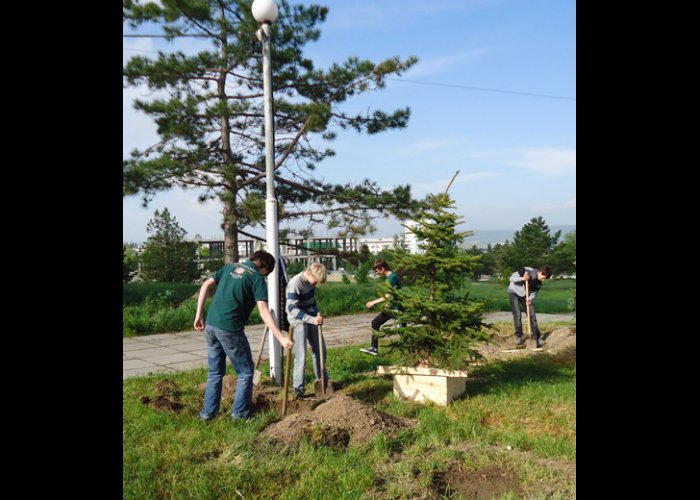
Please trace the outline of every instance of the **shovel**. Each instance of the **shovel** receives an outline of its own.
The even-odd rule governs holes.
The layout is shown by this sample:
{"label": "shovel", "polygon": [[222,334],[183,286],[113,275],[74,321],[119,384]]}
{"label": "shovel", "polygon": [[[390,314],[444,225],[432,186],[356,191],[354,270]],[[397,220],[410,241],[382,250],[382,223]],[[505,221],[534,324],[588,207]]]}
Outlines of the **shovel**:
{"label": "shovel", "polygon": [[320,363],[321,379],[315,382],[314,390],[316,398],[324,399],[328,399],[334,392],[331,380],[326,381],[325,376],[325,366],[324,345],[322,329],[322,325],[318,325],[318,350],[320,358]]}
{"label": "shovel", "polygon": [[255,369],[253,379],[253,385],[258,386],[260,381],[261,375],[262,375],[258,368],[260,363],[265,343],[266,338],[268,331],[268,327],[265,327],[263,333],[259,351],[255,365]]}
{"label": "shovel", "polygon": [[530,316],[529,294],[529,280],[526,280],[525,283],[526,295],[525,299],[527,318],[527,323],[528,339],[531,340],[532,338],[532,334]]}
{"label": "shovel", "polygon": [[[282,416],[286,415],[288,395],[289,380],[291,365],[291,349],[285,349],[285,366],[283,395],[282,412]],[[293,341],[293,328],[290,324],[288,338]]]}

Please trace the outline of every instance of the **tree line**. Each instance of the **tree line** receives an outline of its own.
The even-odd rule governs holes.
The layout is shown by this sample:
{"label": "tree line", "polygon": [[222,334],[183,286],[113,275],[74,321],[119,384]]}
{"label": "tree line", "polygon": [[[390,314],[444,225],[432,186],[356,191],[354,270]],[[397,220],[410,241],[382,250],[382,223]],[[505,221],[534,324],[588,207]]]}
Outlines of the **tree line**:
{"label": "tree line", "polygon": [[[224,264],[224,259],[209,259],[207,253],[208,249],[202,248],[195,242],[185,240],[186,232],[165,207],[162,211],[156,210],[146,229],[149,235],[142,252],[137,254],[133,245],[123,245],[123,282],[129,282],[137,274],[141,280],[163,282],[192,282],[208,271],[214,271]],[[551,265],[555,275],[570,275],[576,273],[576,232],[567,233],[562,239],[560,230],[552,234],[543,217],[534,217],[514,234],[513,240],[482,249],[473,246],[459,251],[476,258],[469,277],[477,281],[482,275],[493,275],[508,277],[513,271],[525,266],[539,267],[545,264]],[[394,251],[390,250],[373,255],[364,244],[359,251],[346,252],[335,249],[326,249],[321,252],[335,255],[361,277],[366,278],[373,260],[377,258],[394,259]],[[304,264],[298,263],[288,267],[290,276],[301,271]],[[402,237],[395,239],[395,248],[403,247]]]}

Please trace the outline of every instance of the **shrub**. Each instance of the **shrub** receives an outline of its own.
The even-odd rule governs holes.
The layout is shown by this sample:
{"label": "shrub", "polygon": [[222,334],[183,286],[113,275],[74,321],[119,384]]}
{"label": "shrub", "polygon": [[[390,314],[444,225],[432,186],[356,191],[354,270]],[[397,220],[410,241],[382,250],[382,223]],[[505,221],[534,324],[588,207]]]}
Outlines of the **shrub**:
{"label": "shrub", "polygon": [[[459,245],[470,232],[456,233],[455,228],[461,218],[448,210],[453,208],[454,202],[446,195],[428,196],[428,206],[422,210],[412,230],[416,236],[424,253],[410,254],[405,251],[398,251],[398,267],[411,274],[416,286],[397,289],[387,283],[383,284],[383,292],[388,300],[394,295],[400,305],[398,311],[388,311],[400,326],[392,329],[390,333],[398,333],[400,337],[389,344],[390,350],[397,349],[401,355],[401,363],[406,365],[425,364],[434,368],[465,369],[471,360],[477,360],[483,357],[475,348],[475,343],[489,340],[482,321],[483,303],[469,299],[468,294],[461,297],[460,289],[465,276],[476,268],[479,258],[459,250]],[[388,308],[391,300],[382,303]]]}

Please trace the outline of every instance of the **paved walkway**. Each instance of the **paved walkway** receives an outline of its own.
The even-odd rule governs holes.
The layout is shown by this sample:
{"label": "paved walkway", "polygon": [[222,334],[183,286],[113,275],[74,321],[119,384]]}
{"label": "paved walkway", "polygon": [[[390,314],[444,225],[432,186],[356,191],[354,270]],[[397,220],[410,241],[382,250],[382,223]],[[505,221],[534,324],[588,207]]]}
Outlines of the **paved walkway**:
{"label": "paved walkway", "polygon": [[[201,332],[190,331],[186,332],[159,334],[128,338],[123,338],[123,378],[163,372],[184,371],[207,366],[207,347]],[[369,344],[371,331],[370,324],[376,313],[364,313],[352,315],[328,317],[322,329],[328,347]],[[253,359],[257,358],[264,326],[260,324],[246,327],[246,333],[253,351]],[[551,321],[573,321],[573,313],[557,314],[537,313],[539,323]],[[484,313],[484,322],[512,322],[511,312]],[[267,359],[267,346],[263,353],[263,359]]]}

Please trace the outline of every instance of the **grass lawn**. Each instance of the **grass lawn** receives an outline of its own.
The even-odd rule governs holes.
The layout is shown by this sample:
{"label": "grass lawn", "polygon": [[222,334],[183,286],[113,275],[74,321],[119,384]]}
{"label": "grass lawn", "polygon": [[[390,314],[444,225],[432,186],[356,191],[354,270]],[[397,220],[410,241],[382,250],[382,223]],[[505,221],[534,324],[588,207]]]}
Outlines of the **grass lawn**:
{"label": "grass lawn", "polygon": [[[421,498],[447,496],[469,496],[478,485],[481,496],[488,492],[499,498],[575,498],[576,420],[576,374],[575,351],[556,355],[541,354],[511,361],[493,361],[471,370],[466,394],[446,407],[405,402],[394,397],[391,378],[375,376],[376,365],[392,364],[392,356],[367,357],[354,346],[329,349],[328,360],[331,377],[346,395],[386,414],[413,419],[416,425],[391,436],[381,433],[362,446],[337,447],[318,444],[305,437],[297,446],[281,447],[261,434],[265,428],[281,420],[276,409],[260,412],[248,423],[232,422],[229,417],[231,402],[224,400],[220,416],[207,424],[197,419],[204,395],[196,386],[206,381],[206,369],[123,380],[123,478],[124,498]],[[143,396],[154,398],[156,384],[164,378],[180,386],[181,412],[156,410],[140,402]],[[313,393],[310,364],[307,368],[307,392]]]}

